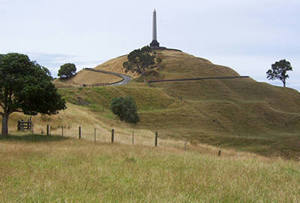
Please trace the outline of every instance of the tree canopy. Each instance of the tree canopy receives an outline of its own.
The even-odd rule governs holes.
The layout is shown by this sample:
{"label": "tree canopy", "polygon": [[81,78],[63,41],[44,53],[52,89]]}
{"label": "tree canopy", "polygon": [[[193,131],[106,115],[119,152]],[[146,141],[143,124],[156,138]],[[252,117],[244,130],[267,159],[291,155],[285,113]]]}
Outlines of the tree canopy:
{"label": "tree canopy", "polygon": [[2,117],[2,135],[8,135],[8,123],[9,115],[15,112],[22,112],[29,115],[36,115],[37,113],[48,114],[56,114],[59,110],[66,109],[65,102],[57,92],[57,90],[51,81],[52,79],[49,70],[30,60],[28,56],[16,53],[11,53],[0,56],[0,103],[1,109],[0,114]]}
{"label": "tree canopy", "polygon": [[66,79],[70,78],[75,75],[76,71],[76,67],[75,64],[71,63],[67,63],[63,65],[62,65],[59,70],[58,72],[58,76],[62,79]]}
{"label": "tree canopy", "polygon": [[119,117],[121,121],[124,121],[130,123],[135,123],[139,122],[139,117],[137,113],[137,107],[135,102],[133,98],[131,97],[120,97],[116,98],[113,98],[112,102],[111,103],[111,109],[113,113]]}
{"label": "tree canopy", "polygon": [[287,71],[292,71],[292,67],[289,61],[285,60],[281,60],[272,64],[271,69],[270,69],[266,72],[268,80],[273,80],[278,79],[282,81],[284,87],[286,87],[286,79],[289,78],[289,74],[288,76]]}
{"label": "tree canopy", "polygon": [[[156,57],[152,50],[149,46],[142,47],[144,48],[133,50],[133,51],[129,53],[128,57],[128,61],[127,61],[123,63],[123,67],[124,67],[126,72],[130,71],[132,72],[136,72],[140,74],[142,74],[149,68],[154,68],[155,60]],[[159,59],[159,62],[161,62],[161,59]]]}

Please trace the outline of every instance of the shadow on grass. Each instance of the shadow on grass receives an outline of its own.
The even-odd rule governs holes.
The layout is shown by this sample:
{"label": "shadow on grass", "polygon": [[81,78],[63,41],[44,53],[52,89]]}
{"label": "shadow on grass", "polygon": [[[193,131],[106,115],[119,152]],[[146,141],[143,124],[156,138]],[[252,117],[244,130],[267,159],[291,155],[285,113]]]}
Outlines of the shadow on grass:
{"label": "shadow on grass", "polygon": [[0,135],[0,141],[10,141],[31,142],[48,142],[59,141],[63,141],[69,139],[68,137],[57,136],[53,135],[49,136],[43,135],[34,134],[31,134],[27,135],[12,135],[6,136],[4,137]]}

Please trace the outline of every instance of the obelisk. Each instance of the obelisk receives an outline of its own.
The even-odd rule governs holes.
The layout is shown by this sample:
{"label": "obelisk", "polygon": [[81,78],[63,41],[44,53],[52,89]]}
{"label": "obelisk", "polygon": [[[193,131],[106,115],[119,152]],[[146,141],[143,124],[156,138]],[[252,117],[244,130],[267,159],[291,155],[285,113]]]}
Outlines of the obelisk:
{"label": "obelisk", "polygon": [[157,26],[156,15],[156,11],[154,8],[153,17],[153,29],[152,38],[152,42],[150,43],[150,47],[156,49],[154,48],[159,48],[159,42],[157,40]]}

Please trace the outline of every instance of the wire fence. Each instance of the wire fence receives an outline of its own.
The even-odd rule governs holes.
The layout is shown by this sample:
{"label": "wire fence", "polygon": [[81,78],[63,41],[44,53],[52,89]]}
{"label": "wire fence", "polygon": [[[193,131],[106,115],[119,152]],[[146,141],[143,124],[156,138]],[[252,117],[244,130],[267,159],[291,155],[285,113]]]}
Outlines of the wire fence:
{"label": "wire fence", "polygon": [[164,139],[159,136],[159,132],[153,132],[148,130],[136,129],[128,130],[111,128],[111,129],[87,127],[83,126],[72,127],[68,126],[59,126],[53,127],[48,125],[43,128],[36,129],[35,133],[41,134],[47,136],[60,136],[69,137],[77,139],[82,139],[92,141],[98,143],[115,143],[135,145],[141,145],[159,147],[173,147],[180,148],[186,150],[190,143],[186,142],[187,141],[168,139]]}

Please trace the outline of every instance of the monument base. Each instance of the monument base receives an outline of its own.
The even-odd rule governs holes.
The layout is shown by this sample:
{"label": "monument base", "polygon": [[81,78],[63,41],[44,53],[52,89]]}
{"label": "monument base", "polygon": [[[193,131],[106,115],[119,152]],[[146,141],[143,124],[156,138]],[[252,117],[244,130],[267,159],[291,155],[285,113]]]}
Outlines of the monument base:
{"label": "monument base", "polygon": [[157,40],[153,40],[150,44],[150,48],[155,48],[153,49],[158,48],[159,48],[159,44],[160,45],[158,41]]}

